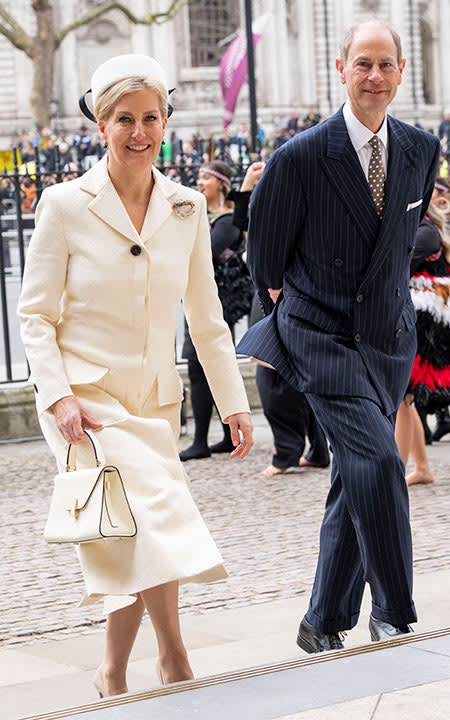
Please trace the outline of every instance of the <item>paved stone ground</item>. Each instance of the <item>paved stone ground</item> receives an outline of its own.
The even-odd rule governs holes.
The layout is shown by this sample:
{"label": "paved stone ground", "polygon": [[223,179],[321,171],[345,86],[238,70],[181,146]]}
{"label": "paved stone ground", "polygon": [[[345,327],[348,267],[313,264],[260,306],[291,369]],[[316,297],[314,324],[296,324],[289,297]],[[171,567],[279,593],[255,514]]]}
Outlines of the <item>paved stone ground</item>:
{"label": "paved stone ground", "polygon": [[[271,460],[271,445],[266,431],[264,442],[256,447],[245,461],[230,461],[224,456],[186,463],[192,482],[192,492],[215,539],[223,554],[230,577],[214,584],[184,586],[181,595],[181,613],[204,613],[212,609],[235,607],[295,596],[308,590],[313,579],[318,549],[318,533],[329,482],[329,471],[291,471],[274,478],[263,478],[259,473]],[[43,441],[12,446],[0,446],[0,525],[2,532],[0,614],[0,645],[14,645],[93,631],[103,621],[102,604],[81,609],[76,605],[83,592],[83,584],[73,547],[47,546],[42,537],[51,489],[47,482],[55,472],[54,462]],[[433,486],[415,486],[410,490],[416,573],[450,567],[449,528],[450,503],[449,444],[442,442],[431,459],[436,481]]]}

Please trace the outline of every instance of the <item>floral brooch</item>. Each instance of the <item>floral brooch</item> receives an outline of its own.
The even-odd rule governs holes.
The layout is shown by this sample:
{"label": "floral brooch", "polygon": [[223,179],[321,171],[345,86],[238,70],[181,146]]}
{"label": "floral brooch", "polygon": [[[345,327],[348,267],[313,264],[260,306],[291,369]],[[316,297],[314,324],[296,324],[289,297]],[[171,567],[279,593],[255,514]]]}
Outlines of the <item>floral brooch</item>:
{"label": "floral brooch", "polygon": [[172,209],[176,216],[181,219],[185,219],[194,213],[195,209],[195,203],[191,201],[178,201],[172,204]]}

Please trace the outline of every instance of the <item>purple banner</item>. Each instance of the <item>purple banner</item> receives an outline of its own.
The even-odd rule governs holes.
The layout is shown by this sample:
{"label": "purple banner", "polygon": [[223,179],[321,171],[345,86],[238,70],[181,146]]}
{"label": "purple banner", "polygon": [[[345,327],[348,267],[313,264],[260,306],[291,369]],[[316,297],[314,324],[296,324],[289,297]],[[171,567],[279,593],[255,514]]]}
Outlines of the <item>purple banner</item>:
{"label": "purple banner", "polygon": [[[220,81],[224,103],[224,111],[223,126],[227,127],[231,122],[236,106],[239,93],[247,77],[247,43],[246,34],[243,30],[232,42],[223,57],[220,66]],[[254,21],[252,25],[253,41],[254,49],[263,31],[267,16],[262,16]]]}

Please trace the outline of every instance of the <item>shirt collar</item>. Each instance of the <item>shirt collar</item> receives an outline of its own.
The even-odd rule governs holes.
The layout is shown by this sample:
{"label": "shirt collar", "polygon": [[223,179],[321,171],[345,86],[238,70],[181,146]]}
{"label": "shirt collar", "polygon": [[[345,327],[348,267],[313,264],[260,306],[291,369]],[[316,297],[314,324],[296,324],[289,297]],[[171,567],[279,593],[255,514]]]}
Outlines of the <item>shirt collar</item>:
{"label": "shirt collar", "polygon": [[[355,150],[357,152],[367,145],[370,139],[373,137],[374,133],[357,119],[351,109],[349,101],[347,101],[344,106],[343,111],[344,118],[348,133]],[[382,126],[376,134],[381,142],[385,149],[387,149],[388,138],[387,125],[387,116],[386,114]]]}

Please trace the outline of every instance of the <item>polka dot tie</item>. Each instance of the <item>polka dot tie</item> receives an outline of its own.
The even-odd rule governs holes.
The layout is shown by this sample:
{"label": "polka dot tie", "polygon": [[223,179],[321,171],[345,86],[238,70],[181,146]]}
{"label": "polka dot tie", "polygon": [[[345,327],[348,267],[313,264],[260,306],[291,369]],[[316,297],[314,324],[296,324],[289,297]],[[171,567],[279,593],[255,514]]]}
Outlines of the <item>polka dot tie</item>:
{"label": "polka dot tie", "polygon": [[385,179],[378,136],[374,135],[369,141],[369,144],[372,148],[372,152],[369,164],[368,173],[368,182],[378,216],[382,218],[383,214],[384,198],[384,187]]}

